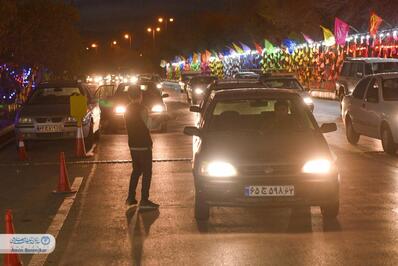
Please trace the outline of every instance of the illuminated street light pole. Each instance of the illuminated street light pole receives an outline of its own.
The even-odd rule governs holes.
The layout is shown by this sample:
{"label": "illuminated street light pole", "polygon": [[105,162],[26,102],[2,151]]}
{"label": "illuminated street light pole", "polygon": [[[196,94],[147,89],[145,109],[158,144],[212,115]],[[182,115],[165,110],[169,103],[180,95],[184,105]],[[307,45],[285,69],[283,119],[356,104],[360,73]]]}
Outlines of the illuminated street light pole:
{"label": "illuminated street light pole", "polygon": [[152,33],[153,43],[153,48],[155,48],[156,44],[155,46],[156,38],[156,32],[160,32],[161,31],[160,27],[148,27],[147,30],[148,33]]}
{"label": "illuminated street light pole", "polygon": [[124,39],[128,40],[129,42],[129,46],[131,50],[132,46],[132,38],[131,34],[126,33],[125,35],[124,33]]}
{"label": "illuminated street light pole", "polygon": [[117,43],[117,41],[115,40],[111,43],[111,47],[116,47]]}
{"label": "illuminated street light pole", "polygon": [[91,46],[91,48],[95,49],[96,55],[98,52],[98,44],[94,43],[92,43]]}
{"label": "illuminated street light pole", "polygon": [[161,23],[165,22],[165,31],[167,31],[168,25],[168,23],[172,23],[174,22],[174,18],[170,17],[171,18],[167,18],[159,17],[158,20],[159,23]]}

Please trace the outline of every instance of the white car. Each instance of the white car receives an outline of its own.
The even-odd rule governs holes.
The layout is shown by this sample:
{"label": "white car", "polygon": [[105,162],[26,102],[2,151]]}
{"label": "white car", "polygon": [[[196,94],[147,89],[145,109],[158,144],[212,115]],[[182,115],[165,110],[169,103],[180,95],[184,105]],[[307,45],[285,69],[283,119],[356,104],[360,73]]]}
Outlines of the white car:
{"label": "white car", "polygon": [[352,94],[345,96],[342,103],[342,116],[346,131],[347,140],[352,144],[357,144],[361,135],[363,135],[381,140],[384,151],[390,154],[395,154],[397,149],[398,139],[398,73],[390,73],[388,74],[377,74],[363,78],[356,86]]}

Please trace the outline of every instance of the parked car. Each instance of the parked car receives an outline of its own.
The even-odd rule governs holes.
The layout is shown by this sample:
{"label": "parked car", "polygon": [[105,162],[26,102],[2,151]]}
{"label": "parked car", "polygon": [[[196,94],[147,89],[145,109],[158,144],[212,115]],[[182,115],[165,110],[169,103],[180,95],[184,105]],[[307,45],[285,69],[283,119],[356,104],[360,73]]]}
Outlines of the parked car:
{"label": "parked car", "polygon": [[342,116],[345,126],[347,139],[351,144],[356,145],[362,135],[381,140],[384,151],[390,154],[395,154],[397,149],[398,139],[398,125],[397,121],[398,107],[398,73],[391,73],[389,74],[377,74],[363,78],[357,85],[351,95],[344,97],[342,104]]}
{"label": "parked car", "polygon": [[198,71],[184,71],[186,72],[182,72],[181,75],[179,83],[181,90],[181,91],[186,93],[186,87],[190,79],[196,76],[198,76],[202,75],[202,73]]}
{"label": "parked car", "polygon": [[124,114],[126,111],[126,106],[130,103],[129,96],[131,88],[137,86],[143,92],[143,103],[147,108],[149,112],[149,116],[151,119],[151,126],[150,130],[166,132],[169,118],[166,104],[162,100],[170,95],[164,94],[156,87],[156,83],[149,81],[141,81],[136,83],[120,83],[114,95],[109,101],[110,105],[110,112],[108,123],[110,130],[116,130],[125,127]]}
{"label": "parked car", "polygon": [[218,79],[216,78],[218,77],[210,76],[204,76],[200,75],[202,76],[196,76],[191,78],[188,82],[186,87],[186,91],[188,103],[191,103],[192,105],[196,105],[200,103],[201,102],[209,84]]}
{"label": "parked car", "polygon": [[195,189],[195,217],[199,220],[208,220],[210,207],[217,206],[247,206],[289,207],[300,206],[320,206],[323,218],[335,218],[339,211],[339,174],[335,164],[335,158],[331,152],[322,134],[336,130],[336,124],[332,123],[318,126],[313,115],[297,93],[287,90],[257,88],[255,89],[245,89],[223,90],[212,93],[205,111],[203,121],[196,127],[185,127],[184,133],[193,137],[193,170]]}
{"label": "parked car", "polygon": [[162,89],[163,87],[163,79],[157,74],[140,74],[138,77],[138,81],[146,82],[147,81],[154,82],[156,84],[156,88],[158,89]]}
{"label": "parked car", "polygon": [[30,141],[39,140],[62,139],[72,139],[76,138],[77,128],[77,123],[76,119],[70,116],[70,96],[75,95],[83,95],[87,97],[88,103],[88,109],[83,121],[83,130],[86,146],[91,148],[94,138],[100,134],[100,123],[101,111],[98,102],[90,92],[92,90],[87,84],[71,81],[61,81],[59,82],[53,82],[43,83],[38,86],[25,105],[21,108],[16,117],[15,126],[17,135],[23,134],[25,140]]}
{"label": "parked car", "polygon": [[388,58],[348,58],[343,62],[343,66],[340,74],[336,82],[336,96],[341,102],[345,95],[351,94],[353,90],[357,84],[363,77],[379,73],[398,72],[398,59]]}

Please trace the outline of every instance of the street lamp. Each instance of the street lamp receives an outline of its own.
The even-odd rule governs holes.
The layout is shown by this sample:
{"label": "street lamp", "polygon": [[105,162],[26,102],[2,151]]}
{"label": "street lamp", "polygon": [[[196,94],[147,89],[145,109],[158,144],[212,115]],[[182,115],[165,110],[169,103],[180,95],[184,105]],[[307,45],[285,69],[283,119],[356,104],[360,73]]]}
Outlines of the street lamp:
{"label": "street lamp", "polygon": [[126,33],[125,35],[124,33],[124,39],[128,40],[129,42],[129,46],[131,49],[132,45],[132,36],[130,34]]}
{"label": "street lamp", "polygon": [[92,43],[91,46],[91,48],[95,49],[96,54],[98,51],[98,44],[94,43]]}
{"label": "street lamp", "polygon": [[167,18],[159,17],[158,20],[159,23],[161,23],[165,22],[165,30],[167,31],[168,22],[172,23],[173,21],[174,23],[174,18],[172,17]]}
{"label": "street lamp", "polygon": [[161,31],[160,27],[148,27],[147,30],[148,33],[152,33],[153,41],[153,46],[155,49],[155,42],[156,36],[156,32],[160,32]]}

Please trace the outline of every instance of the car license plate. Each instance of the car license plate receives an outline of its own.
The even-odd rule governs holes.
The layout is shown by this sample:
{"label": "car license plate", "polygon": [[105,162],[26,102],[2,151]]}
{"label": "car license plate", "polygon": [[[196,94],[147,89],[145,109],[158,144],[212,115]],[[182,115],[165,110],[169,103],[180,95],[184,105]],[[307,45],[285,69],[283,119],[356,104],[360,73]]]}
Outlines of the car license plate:
{"label": "car license plate", "polygon": [[57,125],[45,125],[41,126],[38,126],[37,129],[38,132],[58,132],[60,131],[60,127]]}
{"label": "car license plate", "polygon": [[245,196],[252,197],[280,196],[294,196],[295,193],[293,185],[285,185],[283,186],[279,185],[276,185],[272,186],[246,186],[245,189]]}

